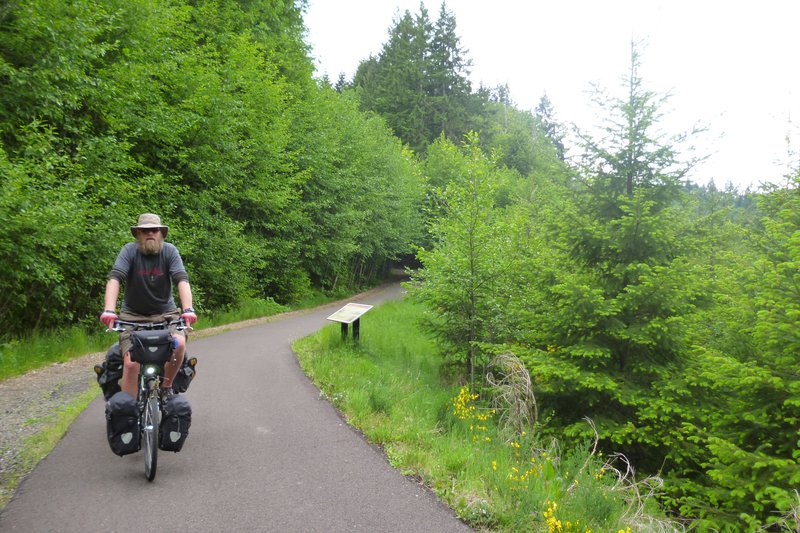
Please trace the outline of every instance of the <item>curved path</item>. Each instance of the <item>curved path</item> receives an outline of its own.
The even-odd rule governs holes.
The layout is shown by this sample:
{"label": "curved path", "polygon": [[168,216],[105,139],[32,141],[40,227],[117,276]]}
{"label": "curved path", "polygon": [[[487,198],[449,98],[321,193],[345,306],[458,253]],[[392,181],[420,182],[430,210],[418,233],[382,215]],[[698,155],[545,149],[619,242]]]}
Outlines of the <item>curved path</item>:
{"label": "curved path", "polygon": [[[365,532],[442,532],[471,531],[427,489],[390,467],[382,454],[348,426],[303,373],[290,347],[291,342],[326,325],[326,319],[341,303],[260,325],[190,341],[190,352],[199,358],[198,377],[187,393],[195,411],[189,437],[180,454],[160,452],[156,481],[149,483],[144,479],[142,453],[120,458],[111,453],[105,438],[104,404],[100,396],[81,414],[55,449],[29,476],[0,515],[0,532],[186,531]],[[402,294],[398,284],[353,300],[374,305]],[[372,335],[367,314],[362,320],[361,336]]]}

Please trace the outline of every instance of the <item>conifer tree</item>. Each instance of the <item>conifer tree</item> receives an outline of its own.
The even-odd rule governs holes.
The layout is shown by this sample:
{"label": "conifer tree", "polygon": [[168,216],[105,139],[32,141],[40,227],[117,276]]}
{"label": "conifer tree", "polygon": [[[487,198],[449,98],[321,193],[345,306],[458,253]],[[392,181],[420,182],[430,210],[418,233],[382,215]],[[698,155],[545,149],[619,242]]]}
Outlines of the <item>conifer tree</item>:
{"label": "conifer tree", "polygon": [[695,265],[685,258],[691,247],[680,229],[688,223],[674,203],[679,197],[686,165],[679,160],[676,146],[656,134],[660,98],[643,88],[635,45],[631,54],[631,69],[624,85],[625,98],[601,100],[610,118],[599,140],[582,133],[584,153],[582,173],[574,184],[574,208],[565,205],[560,240],[570,263],[549,271],[550,278],[531,300],[543,302],[534,321],[542,329],[531,334],[540,347],[528,359],[532,372],[548,376],[547,395],[562,417],[574,419],[576,435],[586,429],[580,420],[587,415],[594,419],[602,437],[609,440],[616,450],[621,443],[637,465],[659,462],[666,452],[658,444],[663,428],[646,421],[665,405],[658,386],[684,363],[683,317],[695,309],[701,288]]}
{"label": "conifer tree", "polygon": [[546,93],[541,98],[539,103],[535,111],[536,115],[539,119],[546,135],[555,147],[558,158],[563,161],[565,160],[566,152],[564,141],[565,136],[564,127],[556,121],[552,104]]}
{"label": "conifer tree", "polygon": [[471,61],[466,58],[466,51],[461,47],[459,38],[456,32],[456,21],[453,13],[447,10],[446,5],[442,3],[430,46],[430,56],[428,69],[427,90],[431,111],[427,128],[429,138],[434,138],[442,133],[453,142],[458,142],[460,138],[468,129],[468,102],[471,95],[471,86],[468,78]]}
{"label": "conifer tree", "polygon": [[472,129],[470,125],[473,95],[468,77],[469,61],[457,35],[455,18],[443,2],[436,24],[432,22],[424,4],[420,4],[419,13],[414,16],[408,11],[394,21],[387,40],[377,58],[370,58],[359,65],[353,83],[361,96],[361,108],[381,114],[395,133],[419,155],[443,132],[453,143],[460,143],[462,136]]}
{"label": "conifer tree", "polygon": [[373,110],[384,116],[396,135],[405,141],[415,151],[423,151],[427,143],[425,136],[425,118],[427,114],[425,83],[425,64],[431,27],[425,9],[415,18],[407,10],[390,31],[389,39],[378,56],[374,73],[374,94],[363,103],[371,102]]}

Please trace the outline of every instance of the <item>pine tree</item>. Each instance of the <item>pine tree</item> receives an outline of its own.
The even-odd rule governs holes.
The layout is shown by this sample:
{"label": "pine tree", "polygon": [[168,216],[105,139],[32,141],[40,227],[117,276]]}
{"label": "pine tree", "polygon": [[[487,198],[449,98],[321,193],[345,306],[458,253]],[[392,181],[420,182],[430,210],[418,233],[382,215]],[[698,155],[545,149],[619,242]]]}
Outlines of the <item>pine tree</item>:
{"label": "pine tree", "polygon": [[427,71],[427,93],[431,109],[427,128],[429,138],[436,138],[441,132],[453,142],[459,142],[461,137],[468,129],[468,101],[471,95],[471,85],[468,78],[471,61],[466,58],[466,51],[461,46],[456,31],[456,21],[452,12],[448,11],[443,1],[430,46],[430,55]]}
{"label": "pine tree", "polygon": [[[394,132],[416,152],[422,152],[428,143],[425,135],[426,99],[424,75],[429,35],[431,28],[425,9],[415,19],[407,10],[390,31],[389,39],[379,55],[372,71],[373,77],[372,93],[362,102],[372,106],[369,110],[375,111],[384,116]],[[365,92],[369,90],[369,86],[362,86]]]}
{"label": "pine tree", "polygon": [[349,86],[348,82],[347,82],[345,74],[342,72],[338,76],[336,84],[333,87],[336,92],[341,93],[346,90]]}
{"label": "pine tree", "polygon": [[565,133],[563,125],[559,124],[556,120],[552,104],[548,96],[545,93],[541,98],[535,112],[544,130],[545,134],[556,148],[557,155],[560,160],[564,162],[566,154],[564,142]]}
{"label": "pine tree", "polygon": [[433,24],[423,3],[416,17],[408,11],[396,19],[380,54],[361,63],[352,83],[360,94],[362,108],[383,115],[394,132],[417,153],[421,153],[443,133],[454,143],[460,143],[462,136],[473,128],[474,110],[479,109],[468,78],[470,63],[456,33],[456,19],[443,2],[437,22]]}
{"label": "pine tree", "polygon": [[677,148],[654,134],[661,100],[655,94],[645,90],[639,72],[638,53],[632,48],[630,73],[625,82],[626,97],[603,102],[610,118],[600,141],[582,134],[584,152],[582,175],[572,186],[575,191],[574,208],[566,204],[560,238],[565,263],[548,270],[550,279],[543,281],[530,300],[543,302],[533,321],[542,329],[530,335],[539,348],[527,357],[533,373],[549,375],[549,400],[560,409],[559,415],[566,418],[574,417],[576,434],[585,430],[580,418],[587,415],[594,418],[602,437],[609,440],[615,449],[624,444],[629,457],[641,466],[660,461],[667,450],[659,449],[662,426],[648,422],[665,404],[658,388],[684,362],[683,317],[694,310],[701,292],[700,281],[695,265],[685,257],[691,246],[681,229],[688,223],[675,204],[680,194],[680,181],[686,169],[677,158]]}

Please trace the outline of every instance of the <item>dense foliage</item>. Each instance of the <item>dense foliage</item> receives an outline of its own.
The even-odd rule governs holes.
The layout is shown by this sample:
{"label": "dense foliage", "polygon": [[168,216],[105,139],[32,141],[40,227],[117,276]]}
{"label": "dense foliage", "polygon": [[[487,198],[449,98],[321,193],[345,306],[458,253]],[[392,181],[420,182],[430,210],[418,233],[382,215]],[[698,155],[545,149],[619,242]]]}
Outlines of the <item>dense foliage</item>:
{"label": "dense foliage", "polygon": [[128,230],[140,212],[158,212],[170,227],[170,238],[182,252],[202,309],[222,309],[252,297],[285,301],[301,296],[312,284],[325,289],[360,285],[380,275],[387,259],[409,252],[409,244],[419,231],[417,204],[422,193],[416,164],[379,118],[359,113],[356,102],[311,79],[313,68],[303,41],[302,6],[281,0],[253,2],[190,0],[166,3],[153,0],[10,1],[0,8],[0,216],[5,231],[0,243],[0,335],[9,336],[33,329],[93,318],[102,304],[103,281],[120,246],[131,237]]}
{"label": "dense foliage", "polygon": [[361,63],[352,83],[361,90],[363,109],[380,112],[385,117],[392,130],[414,150],[420,153],[442,133],[452,140],[458,140],[469,128],[471,102],[475,101],[467,75],[469,65],[456,33],[454,16],[443,5],[438,20],[433,24],[425,7],[421,4],[419,14],[413,17],[407,10],[390,30],[389,38],[379,55]]}

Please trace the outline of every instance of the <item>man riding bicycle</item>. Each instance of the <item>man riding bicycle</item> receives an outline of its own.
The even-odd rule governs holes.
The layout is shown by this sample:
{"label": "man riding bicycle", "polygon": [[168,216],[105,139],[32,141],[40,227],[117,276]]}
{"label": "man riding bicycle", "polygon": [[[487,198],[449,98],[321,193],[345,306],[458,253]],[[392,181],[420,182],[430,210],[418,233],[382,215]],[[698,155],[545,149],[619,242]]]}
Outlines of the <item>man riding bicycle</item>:
{"label": "man riding bicycle", "polygon": [[[168,227],[162,224],[159,215],[147,213],[139,216],[137,225],[130,228],[136,240],[123,246],[109,274],[105,292],[105,309],[98,319],[110,329],[117,319],[129,322],[149,323],[174,321],[180,316],[189,327],[198,320],[192,305],[192,293],[188,276],[177,248],[164,240],[168,232]],[[119,387],[136,399],[138,390],[139,364],[131,361],[131,350],[130,331],[120,333],[120,350],[123,355],[123,372]],[[186,340],[184,331],[175,331],[174,325],[171,331],[176,341],[172,360],[165,365],[162,388],[170,391],[174,379],[183,362]],[[122,284],[126,286],[119,316],[115,310]],[[173,285],[177,286],[182,312],[176,305],[173,295]]]}

